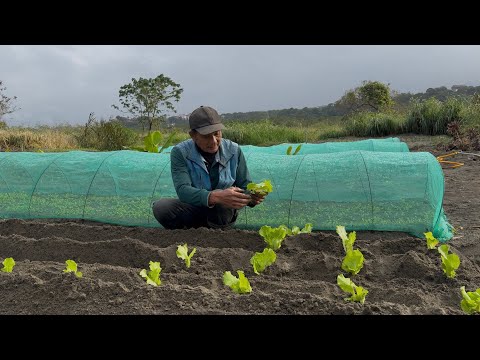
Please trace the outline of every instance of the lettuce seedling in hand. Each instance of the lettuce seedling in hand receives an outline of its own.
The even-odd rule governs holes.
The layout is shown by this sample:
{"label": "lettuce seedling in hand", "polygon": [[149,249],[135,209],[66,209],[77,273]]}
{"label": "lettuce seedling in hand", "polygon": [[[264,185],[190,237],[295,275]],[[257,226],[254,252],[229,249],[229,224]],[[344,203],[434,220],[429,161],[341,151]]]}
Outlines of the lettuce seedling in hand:
{"label": "lettuce seedling in hand", "polygon": [[160,274],[161,271],[160,262],[156,262],[150,261],[149,264],[150,271],[146,272],[148,271],[144,269],[143,268],[139,274],[143,277],[146,278],[146,283],[154,286],[158,286],[161,285]]}
{"label": "lettuce seedling in hand", "polygon": [[11,258],[7,258],[1,263],[5,266],[1,269],[3,272],[12,272],[14,265],[15,267],[15,262],[13,258],[9,257]]}
{"label": "lettuce seedling in hand", "polygon": [[252,264],[254,272],[258,275],[265,270],[265,268],[271,265],[276,261],[276,257],[277,257],[275,253],[272,249],[268,248],[265,248],[262,253],[256,252],[252,258],[250,259],[250,263]]}
{"label": "lettuce seedling in hand", "polygon": [[274,190],[270,181],[271,180],[264,180],[264,181],[257,184],[258,183],[251,183],[247,184],[247,190],[253,193],[260,195],[266,195]]}
{"label": "lettuce seedling in hand", "polygon": [[184,260],[187,268],[189,268],[191,264],[191,259],[195,253],[196,252],[196,248],[194,248],[190,254],[189,256],[188,252],[188,249],[187,244],[183,244],[185,245],[179,245],[176,251],[176,253],[177,257]]}
{"label": "lettuce seedling in hand", "polygon": [[480,288],[479,288],[474,292],[466,292],[465,287],[466,286],[463,286],[459,289],[461,289],[461,293],[463,298],[460,305],[463,311],[468,314],[479,313],[480,313]]}
{"label": "lettuce seedling in hand", "polygon": [[340,288],[344,291],[353,295],[349,298],[344,298],[344,300],[349,301],[364,303],[366,295],[368,294],[368,290],[354,284],[349,278],[346,278],[341,274],[337,276],[337,283]]}
{"label": "lettuce seedling in hand", "polygon": [[440,242],[433,236],[432,232],[426,232],[428,233],[424,233],[425,237],[426,237],[427,247],[429,249],[435,249],[436,245]]}
{"label": "lettuce seedling in hand", "polygon": [[448,278],[454,278],[456,275],[455,270],[458,269],[458,268],[460,264],[460,260],[457,254],[453,253],[448,254],[449,250],[449,246],[445,244],[439,247],[438,250],[441,255],[442,264],[442,268],[444,272]]}
{"label": "lettuce seedling in hand", "polygon": [[77,264],[75,261],[71,260],[66,260],[66,269],[65,269],[62,271],[66,273],[70,272],[74,272],[75,275],[79,278],[81,278],[83,274],[82,273],[82,272],[77,271]]}
{"label": "lettuce seedling in hand", "polygon": [[273,228],[267,225],[265,225],[260,228],[259,233],[264,239],[268,246],[270,248],[275,251],[279,249],[283,240],[285,237],[287,232],[284,227],[280,226],[276,228]]}
{"label": "lettuce seedling in hand", "polygon": [[232,275],[230,271],[226,271],[223,276],[223,281],[224,285],[228,286],[235,292],[239,294],[247,293],[251,293],[252,289],[248,280],[244,275],[244,271],[237,270],[237,272],[239,276],[239,278],[236,277]]}

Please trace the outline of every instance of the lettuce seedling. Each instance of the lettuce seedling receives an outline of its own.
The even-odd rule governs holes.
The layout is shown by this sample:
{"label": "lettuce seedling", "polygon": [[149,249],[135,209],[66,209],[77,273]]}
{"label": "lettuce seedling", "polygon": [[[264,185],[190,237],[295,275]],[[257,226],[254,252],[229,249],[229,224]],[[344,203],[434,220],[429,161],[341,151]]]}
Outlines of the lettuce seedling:
{"label": "lettuce seedling", "polygon": [[468,314],[479,313],[480,313],[480,288],[479,288],[474,292],[466,292],[465,290],[465,286],[462,286],[460,289],[463,298],[460,305],[461,305],[462,310]]}
{"label": "lettuce seedling", "polygon": [[351,250],[349,251],[348,251],[342,262],[342,266],[341,266],[343,270],[349,272],[353,275],[356,275],[363,268],[364,258],[364,257],[360,250]]}
{"label": "lettuce seedling", "polygon": [[[313,228],[313,224],[311,223],[306,223],[304,227],[298,232],[299,234],[302,233],[311,233]],[[293,228],[292,231],[293,233]]]}
{"label": "lettuce seedling", "polygon": [[[300,150],[302,146],[302,144],[300,144],[300,146],[299,144],[293,154],[294,155],[296,155]],[[286,155],[291,155],[292,148],[291,144],[287,149]]]}
{"label": "lettuce seedling", "polygon": [[455,270],[458,269],[458,268],[460,264],[460,260],[457,254],[453,253],[448,254],[449,250],[449,246],[445,244],[440,246],[439,246],[438,250],[441,255],[442,264],[442,268],[444,272],[448,278],[454,278],[456,275]]}
{"label": "lettuce seedling", "polygon": [[188,249],[187,244],[183,244],[185,245],[179,245],[177,248],[176,253],[177,257],[184,260],[187,268],[189,268],[191,264],[191,259],[195,253],[196,252],[196,248],[194,248],[190,254],[189,256],[188,251]]}
{"label": "lettuce seedling", "polygon": [[291,229],[286,226],[286,225],[283,224],[278,227],[279,228],[284,229],[286,233],[286,236],[292,236],[293,234]]}
{"label": "lettuce seedling", "polygon": [[148,271],[144,269],[143,268],[139,274],[143,277],[146,278],[146,283],[154,286],[158,286],[161,285],[160,274],[161,271],[160,262],[156,262],[150,261],[149,264],[150,271],[146,272]]}
{"label": "lettuce seedling", "polygon": [[173,141],[173,139],[177,132],[172,132],[161,148],[160,143],[162,140],[163,136],[160,131],[156,131],[150,132],[144,137],[144,142],[143,146],[138,146],[126,147],[129,149],[140,151],[155,153],[162,153],[165,149],[169,147]]}
{"label": "lettuce seedling", "polygon": [[236,277],[232,275],[230,271],[226,271],[223,276],[223,281],[224,285],[228,286],[235,292],[239,294],[247,293],[251,293],[252,289],[248,280],[244,275],[244,271],[237,270],[237,272],[239,276],[239,278]]}
{"label": "lettuce seedling", "polygon": [[273,188],[271,183],[270,180],[265,180],[262,182],[258,183],[258,184],[253,182],[248,184],[247,185],[247,190],[253,193],[261,195],[265,195],[273,191]]}
{"label": "lettuce seedling", "polygon": [[427,247],[429,249],[435,249],[436,245],[440,242],[433,236],[432,232],[426,232],[428,233],[424,233],[425,237],[426,237]]}
{"label": "lettuce seedling", "polygon": [[265,225],[260,228],[259,233],[264,239],[268,246],[270,248],[275,251],[281,247],[281,244],[285,237],[287,232],[284,228],[280,226],[276,228],[273,228],[267,225]]}
{"label": "lettuce seedling", "polygon": [[15,265],[15,263],[14,259],[10,257],[11,258],[7,258],[1,263],[5,266],[1,269],[3,272],[12,272]]}
{"label": "lettuce seedling", "polygon": [[258,275],[265,270],[265,268],[271,265],[276,261],[276,257],[277,257],[275,253],[272,249],[268,248],[265,248],[262,253],[256,252],[252,258],[250,259],[250,263],[252,264],[254,272]]}
{"label": "lettuce seedling", "polygon": [[75,261],[71,260],[66,260],[66,269],[65,269],[62,271],[66,273],[70,272],[74,272],[75,275],[79,278],[80,278],[83,276],[82,272],[77,271],[77,264]]}
{"label": "lettuce seedling", "polygon": [[342,240],[342,242],[345,253],[347,253],[353,249],[353,245],[356,239],[356,232],[354,231],[349,233],[348,236],[344,226],[337,226],[336,229],[337,234],[339,235]]}
{"label": "lettuce seedling", "polygon": [[337,275],[337,283],[340,288],[344,291],[353,295],[348,298],[344,298],[344,300],[349,301],[364,303],[366,295],[368,294],[368,290],[364,289],[363,287],[357,286],[348,278],[345,278],[343,274]]}
{"label": "lettuce seedling", "polygon": [[303,229],[301,229],[297,226],[293,226],[292,229],[290,229],[285,225],[280,225],[279,228],[285,229],[286,233],[287,236],[298,235],[296,234],[305,233],[310,233],[312,232],[313,224],[309,223],[306,223]]}

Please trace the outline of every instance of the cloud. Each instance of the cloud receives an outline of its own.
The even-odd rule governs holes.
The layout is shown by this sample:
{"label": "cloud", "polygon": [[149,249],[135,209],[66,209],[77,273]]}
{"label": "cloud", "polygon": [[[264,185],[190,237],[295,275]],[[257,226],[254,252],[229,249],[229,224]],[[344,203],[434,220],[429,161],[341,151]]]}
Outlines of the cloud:
{"label": "cloud", "polygon": [[360,85],[362,80],[374,80],[390,83],[392,89],[402,92],[424,92],[428,87],[449,86],[458,84],[479,85],[480,73],[480,45],[446,45],[368,45],[310,45],[236,45],[228,46],[180,45],[158,46],[130,45],[72,45],[68,46],[50,45],[21,46],[1,45],[0,50],[0,78],[7,88],[5,95],[18,97],[17,104],[22,109],[5,117],[9,124],[84,124],[92,111],[98,119],[106,119],[122,114],[110,106],[118,103],[118,92],[121,86],[131,82],[131,78],[153,78],[162,73],[181,85],[184,90],[180,102],[176,103],[177,113],[187,114],[199,105],[209,105],[217,108],[221,113],[309,107],[325,105],[338,99],[348,90]]}

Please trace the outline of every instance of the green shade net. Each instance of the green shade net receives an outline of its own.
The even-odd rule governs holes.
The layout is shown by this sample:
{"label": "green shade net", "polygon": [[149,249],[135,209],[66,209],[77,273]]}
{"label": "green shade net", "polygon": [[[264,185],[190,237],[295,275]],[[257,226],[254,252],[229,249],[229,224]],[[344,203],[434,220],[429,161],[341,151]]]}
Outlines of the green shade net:
{"label": "green shade net", "polygon": [[[236,225],[240,229],[258,229],[264,225],[277,226],[282,224],[301,227],[309,221],[315,230],[335,230],[337,225],[344,225],[348,231],[362,230],[405,231],[420,237],[427,231],[432,231],[435,237],[444,241],[452,237],[451,229],[442,210],[444,187],[443,172],[436,158],[429,153],[393,152],[353,151],[313,154],[279,155],[250,151],[245,155],[253,182],[271,179],[274,190],[260,206],[241,209]],[[123,225],[162,227],[153,216],[151,208],[152,202],[160,198],[177,198],[170,173],[170,157],[168,153],[159,154],[130,151],[96,152],[73,151],[60,153],[0,152],[0,218],[42,218],[84,219]]]}
{"label": "green shade net", "polygon": [[397,138],[389,138],[385,139],[372,139],[350,142],[327,142],[318,144],[304,143],[300,144],[288,143],[264,147],[249,145],[242,145],[241,147],[244,153],[257,152],[280,155],[287,155],[287,150],[291,145],[291,155],[295,152],[297,146],[301,145],[300,149],[296,155],[330,153],[356,150],[360,150],[382,152],[409,152],[408,145]]}
{"label": "green shade net", "polygon": [[237,227],[257,229],[263,225],[277,226],[282,224],[302,227],[307,223],[312,223],[314,229],[335,230],[337,225],[344,225],[348,231],[357,230],[402,231],[424,238],[423,232],[431,231],[436,238],[443,241],[449,240],[453,235],[443,210],[444,180],[442,168],[435,157],[427,152],[376,152],[356,150],[326,154],[313,154],[289,156],[258,153],[252,152],[247,155],[247,161],[253,181],[257,183],[267,179],[272,180],[273,192],[267,196],[264,205],[242,209],[237,220]]}

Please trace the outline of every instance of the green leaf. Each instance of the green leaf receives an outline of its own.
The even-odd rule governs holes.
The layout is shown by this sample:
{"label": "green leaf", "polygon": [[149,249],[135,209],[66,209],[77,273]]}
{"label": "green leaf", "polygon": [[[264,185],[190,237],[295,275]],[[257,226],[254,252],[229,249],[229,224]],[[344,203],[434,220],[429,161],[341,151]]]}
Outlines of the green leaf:
{"label": "green leaf", "polygon": [[291,155],[292,148],[291,144],[287,149],[286,153],[287,155]]}
{"label": "green leaf", "polygon": [[364,257],[360,250],[352,250],[348,251],[342,262],[342,269],[346,271],[351,273],[352,275],[356,275],[363,268],[364,258]]}
{"label": "green leaf", "polygon": [[306,223],[305,225],[300,232],[301,233],[311,233],[313,228],[313,224],[311,223]]}
{"label": "green leaf", "polygon": [[184,260],[187,268],[189,268],[191,264],[190,262],[192,258],[196,251],[196,248],[194,248],[190,254],[189,256],[188,251],[188,247],[186,243],[183,245],[179,245],[177,248],[176,253],[177,257]]}
{"label": "green leaf", "polygon": [[66,273],[70,272],[74,272],[74,273],[77,277],[81,278],[83,275],[81,272],[77,271],[77,264],[75,261],[71,260],[66,260],[66,269],[65,269],[62,271]]}
{"label": "green leaf", "polygon": [[348,298],[344,298],[344,300],[349,301],[364,303],[366,295],[368,294],[368,290],[364,289],[363,287],[357,286],[348,278],[346,278],[341,274],[337,276],[337,283],[340,288],[344,291],[348,293],[352,294],[352,296]]}
{"label": "green leaf", "polygon": [[162,134],[158,131],[153,131],[155,132],[148,133],[144,138],[144,142],[145,150],[152,153],[158,153],[159,151],[158,146],[162,138]]}
{"label": "green leaf", "polygon": [[4,267],[1,270],[4,272],[12,272],[13,270],[14,265],[15,267],[15,262],[13,258],[11,257],[4,259],[4,261],[2,263]]}
{"label": "green leaf", "polygon": [[238,292],[239,293],[243,294],[244,293],[249,293],[253,290],[252,289],[248,280],[245,276],[243,271],[238,270],[237,273],[239,275]]}
{"label": "green leaf", "polygon": [[270,180],[264,180],[264,181],[257,184],[258,183],[251,183],[247,184],[247,190],[260,195],[265,195],[273,191],[273,188],[271,183]]}
{"label": "green leaf", "polygon": [[237,274],[239,275],[239,278],[236,277],[232,275],[230,271],[226,271],[223,276],[223,283],[227,286],[229,286],[232,290],[233,291],[239,294],[249,293],[253,290],[252,289],[248,280],[244,275],[244,271],[237,270]]}
{"label": "green leaf", "polygon": [[340,288],[344,291],[349,293],[354,294],[354,283],[349,278],[345,278],[343,274],[341,274],[337,276],[337,283]]}
{"label": "green leaf", "polygon": [[286,231],[286,235],[290,236],[293,235],[292,232],[286,225],[283,224],[278,227],[281,228],[285,230]]}
{"label": "green leaf", "polygon": [[236,285],[239,281],[240,280],[233,275],[232,275],[230,271],[226,271],[223,276],[223,283],[227,286],[231,287]]}
{"label": "green leaf", "polygon": [[368,290],[367,290],[360,286],[356,286],[355,290],[356,294],[351,297],[346,299],[348,301],[361,302],[359,303],[364,304],[367,293],[368,295]]}
{"label": "green leaf", "polygon": [[297,226],[293,226],[291,230],[286,226],[285,225],[281,225],[278,227],[283,228],[286,230],[286,235],[290,236],[299,234],[304,233],[310,233],[312,232],[313,224],[309,223],[306,223],[304,227],[301,229]]}
{"label": "green leaf", "polygon": [[291,230],[292,235],[296,235],[300,233],[300,228],[297,226],[293,226]]}
{"label": "green leaf", "polygon": [[294,153],[292,154],[295,155],[300,151],[300,150],[302,146],[302,144],[301,144],[299,145],[298,145]]}
{"label": "green leaf", "polygon": [[265,225],[260,228],[259,233],[264,239],[268,246],[270,248],[275,251],[279,249],[285,237],[287,232],[286,232],[285,228],[280,226],[276,228],[273,228],[267,225]]}
{"label": "green leaf", "polygon": [[148,151],[146,152],[154,153],[158,153],[158,151],[159,151],[157,146],[153,145],[149,145],[144,148]]}
{"label": "green leaf", "polygon": [[427,247],[429,249],[435,249],[436,245],[440,242],[433,236],[432,232],[426,232],[428,233],[424,233],[425,237],[426,237]]}
{"label": "green leaf", "polygon": [[160,262],[156,262],[150,261],[149,264],[150,271],[147,272],[145,269],[142,269],[139,274],[143,277],[146,278],[146,283],[154,286],[158,286],[161,285],[160,274],[161,271]]}
{"label": "green leaf", "polygon": [[480,313],[480,288],[479,288],[474,292],[466,292],[465,290],[465,286],[463,286],[459,289],[461,289],[461,293],[463,298],[460,305],[463,311],[468,314],[479,313]]}
{"label": "green leaf", "polygon": [[275,253],[272,249],[268,248],[265,248],[262,253],[257,252],[251,257],[250,262],[253,267],[254,272],[258,275],[265,270],[265,268],[271,265],[276,261],[276,257],[277,257]]}
{"label": "green leaf", "polygon": [[356,239],[356,232],[354,231],[349,233],[348,236],[344,226],[337,226],[336,229],[337,234],[339,235],[342,240],[342,243],[345,253],[347,253],[353,249],[353,245]]}
{"label": "green leaf", "polygon": [[460,264],[460,259],[457,254],[453,253],[448,254],[449,250],[449,246],[445,244],[440,246],[439,246],[438,250],[441,255],[442,267],[442,269],[448,278],[453,278],[457,275],[456,274],[455,270],[457,270]]}
{"label": "green leaf", "polygon": [[150,135],[151,140],[151,144],[155,145],[157,148],[160,143],[163,137],[163,136],[159,130],[152,132]]}

